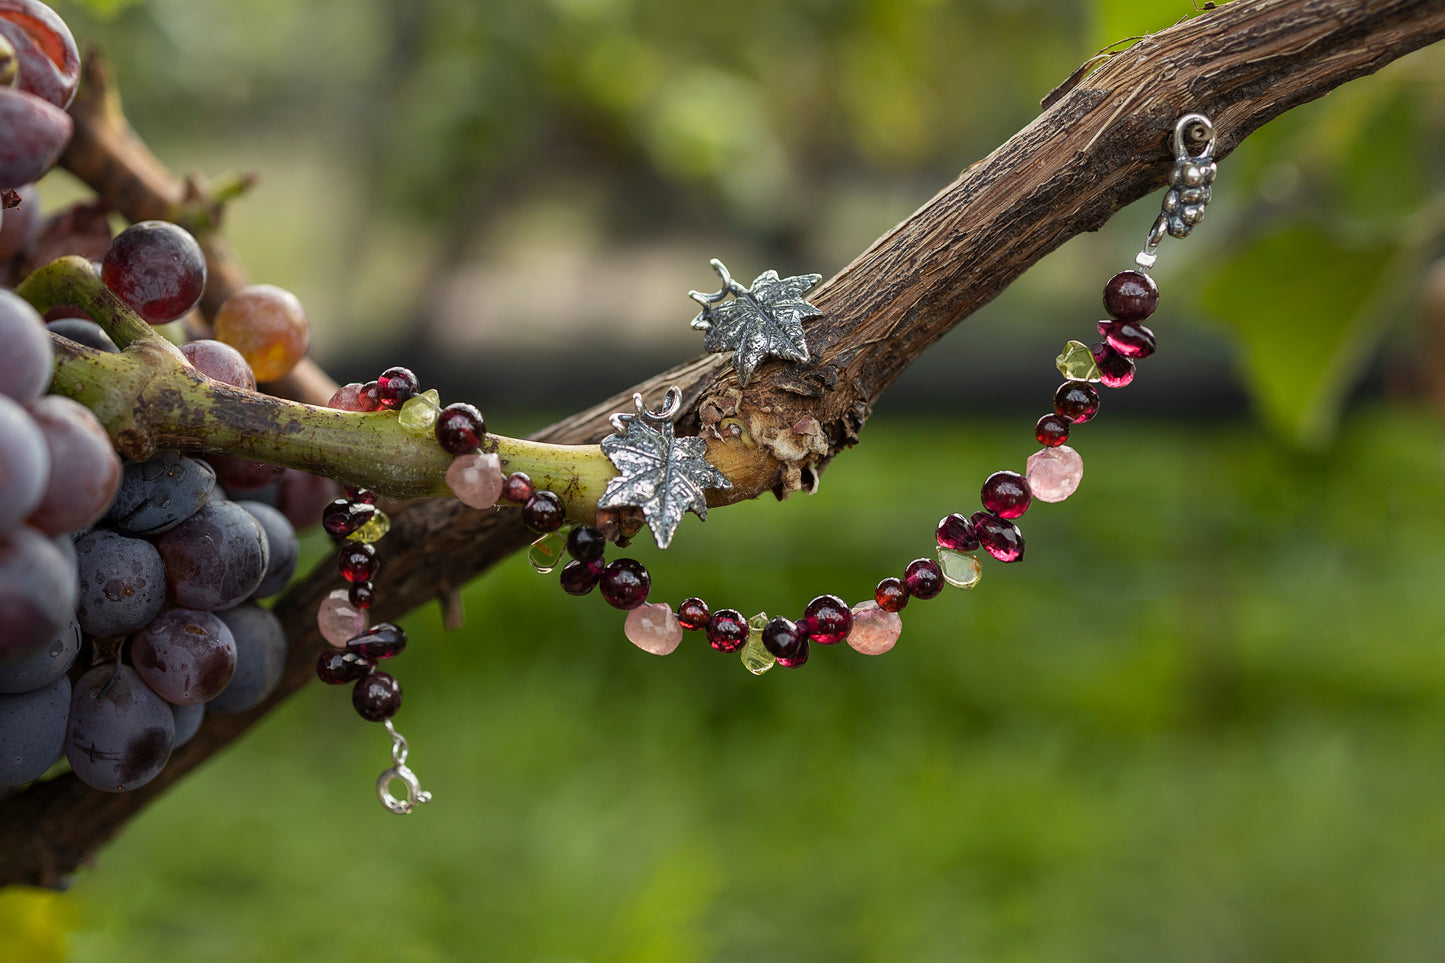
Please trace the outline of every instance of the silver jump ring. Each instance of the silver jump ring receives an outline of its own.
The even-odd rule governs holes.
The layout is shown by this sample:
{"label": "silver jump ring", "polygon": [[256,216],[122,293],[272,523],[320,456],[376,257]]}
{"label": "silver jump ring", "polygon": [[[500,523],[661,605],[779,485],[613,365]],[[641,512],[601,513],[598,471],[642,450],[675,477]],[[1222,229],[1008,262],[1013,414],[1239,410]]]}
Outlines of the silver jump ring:
{"label": "silver jump ring", "polygon": [[[1198,113],[1191,113],[1181,116],[1176,123],[1172,139],[1172,145],[1176,158],[1208,158],[1212,156],[1215,148],[1217,133],[1212,121],[1205,115]],[[1205,142],[1202,151],[1197,154],[1191,154],[1185,144],[1185,138],[1188,132],[1198,128],[1203,128]]]}

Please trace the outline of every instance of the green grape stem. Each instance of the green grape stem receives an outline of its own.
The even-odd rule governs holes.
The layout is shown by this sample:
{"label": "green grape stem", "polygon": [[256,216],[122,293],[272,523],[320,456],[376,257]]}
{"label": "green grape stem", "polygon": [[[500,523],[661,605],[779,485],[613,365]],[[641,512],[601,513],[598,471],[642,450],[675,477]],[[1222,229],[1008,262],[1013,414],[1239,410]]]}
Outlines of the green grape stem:
{"label": "green grape stem", "polygon": [[[453,457],[439,446],[431,433],[416,434],[401,427],[396,412],[348,412],[289,401],[220,383],[197,372],[176,349],[106,287],[92,263],[73,255],[49,263],[29,275],[15,290],[41,312],[66,304],[85,310],[124,349],[119,354],[100,351],[52,335],[56,360],[51,392],[76,399],[96,413],[122,455],[140,461],[163,449],[216,453],[318,474],[396,498],[452,495],[444,477]],[[617,472],[598,445],[554,445],[488,434],[482,448],[499,456],[503,472],[525,471],[540,488],[551,489],[563,499],[570,519],[591,520],[606,484]]]}

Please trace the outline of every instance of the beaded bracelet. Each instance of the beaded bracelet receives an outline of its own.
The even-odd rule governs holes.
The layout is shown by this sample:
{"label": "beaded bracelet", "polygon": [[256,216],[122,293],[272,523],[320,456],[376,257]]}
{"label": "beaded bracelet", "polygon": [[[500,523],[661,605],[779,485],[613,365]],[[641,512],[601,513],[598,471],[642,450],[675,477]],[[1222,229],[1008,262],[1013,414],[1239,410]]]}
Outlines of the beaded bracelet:
{"label": "beaded bracelet", "polygon": [[[567,526],[562,500],[519,472],[503,477],[497,455],[481,452],[485,421],[471,404],[441,406],[435,391],[420,392],[417,377],[406,368],[390,368],[371,384],[344,386],[330,405],[357,411],[398,410],[404,428],[433,432],[439,444],[455,457],[445,477],[453,493],[471,508],[489,508],[503,501],[520,506],[524,523],[540,536],[528,552],[530,564],[544,574],[561,567],[559,585],[571,596],[598,592],[609,605],[627,612],[623,632],[637,647],[659,656],[673,652],[687,631],[703,632],[713,650],[738,654],[746,670],[756,675],[806,664],[812,643],[829,646],[844,642],[866,656],[891,651],[902,632],[901,612],[911,599],[932,600],[948,585],[967,591],[983,576],[979,550],[1005,564],[1022,560],[1026,544],[1016,523],[1035,501],[1060,502],[1072,495],[1082,480],[1083,458],[1067,443],[1074,428],[1095,418],[1102,402],[1095,384],[1119,389],[1133,382],[1136,362],[1153,355],[1157,339],[1144,323],[1156,310],[1159,294],[1150,271],[1163,236],[1186,237],[1203,216],[1216,172],[1214,126],[1205,115],[1190,112],[1176,121],[1172,141],[1175,163],[1160,211],[1132,268],[1110,277],[1102,293],[1107,319],[1096,323],[1101,342],[1069,341],[1055,363],[1065,380],[1055,392],[1052,409],[1034,425],[1041,449],[1028,457],[1025,472],[996,471],[981,484],[982,511],[948,514],[936,526],[934,554],[911,561],[900,575],[880,580],[872,598],[850,606],[838,595],[823,594],[808,602],[797,620],[760,614],[750,619],[734,608],[713,609],[700,597],[689,597],[676,606],[648,602],[652,576],[633,558],[605,559],[607,542],[625,545],[613,509],[639,506],[660,548],[666,548],[685,509],[706,517],[702,489],[728,487],[727,479],[706,461],[702,439],[673,437],[672,424],[680,414],[680,389],[672,387],[656,412],[634,394],[635,413],[613,415],[615,430],[601,445],[620,472],[599,503],[598,524]],[[353,704],[364,719],[384,722],[393,741],[393,764],[378,780],[378,795],[389,810],[403,814],[430,799],[405,764],[407,745],[390,721],[402,702],[400,685],[375,665],[398,654],[406,643],[403,631],[389,622],[366,628],[378,566],[373,545],[390,527],[371,492],[351,488],[323,512],[323,527],[342,542],[337,565],[350,588],[332,591],[317,613],[322,634],[339,650],[321,654],[317,674],[328,683],[354,682]],[[764,355],[807,361],[800,321],[821,313],[801,298],[820,278],[814,274],[782,279],[769,270],[748,289],[731,278],[719,261],[711,262],[725,284],[718,294],[689,293],[704,308],[692,325],[705,331],[705,348],[735,352],[734,364],[744,384]],[[661,457],[672,472],[665,493],[647,473]],[[747,325],[759,317],[779,335],[762,339]],[[399,778],[407,787],[406,799],[393,798],[386,787]]]}

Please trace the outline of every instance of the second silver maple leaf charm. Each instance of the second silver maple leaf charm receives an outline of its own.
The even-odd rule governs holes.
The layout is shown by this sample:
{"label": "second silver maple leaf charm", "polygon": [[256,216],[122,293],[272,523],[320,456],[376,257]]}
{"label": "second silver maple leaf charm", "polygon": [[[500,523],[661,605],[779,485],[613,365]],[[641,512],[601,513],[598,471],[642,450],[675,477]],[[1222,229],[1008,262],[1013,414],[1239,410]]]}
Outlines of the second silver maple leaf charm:
{"label": "second silver maple leaf charm", "polygon": [[758,276],[750,289],[733,279],[718,259],[709,262],[723,281],[723,288],[714,295],[692,290],[688,295],[704,307],[691,323],[691,327],[705,331],[704,348],[713,352],[732,351],[740,383],[746,386],[758,364],[769,355],[800,363],[810,359],[802,328],[802,319],[822,314],[802,297],[821,280],[821,275],[813,274],[780,278],[776,271],[769,270]]}
{"label": "second silver maple leaf charm", "polygon": [[726,476],[706,460],[706,441],[696,436],[675,437],[673,423],[680,413],[681,391],[677,386],[669,388],[662,408],[655,412],[647,410],[640,394],[633,395],[636,414],[616,413],[610,419],[617,432],[601,440],[602,450],[621,474],[609,482],[598,504],[599,508],[640,507],[659,548],[667,548],[686,511],[691,511],[706,520],[705,489],[720,489],[732,487]]}

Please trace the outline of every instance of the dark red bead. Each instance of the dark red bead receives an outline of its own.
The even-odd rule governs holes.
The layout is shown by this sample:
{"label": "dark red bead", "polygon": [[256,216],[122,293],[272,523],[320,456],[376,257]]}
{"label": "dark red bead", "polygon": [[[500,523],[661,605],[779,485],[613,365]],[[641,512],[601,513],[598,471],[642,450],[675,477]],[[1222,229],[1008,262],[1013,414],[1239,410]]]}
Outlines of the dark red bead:
{"label": "dark red bead", "polygon": [[1055,413],[1043,417],[1036,423],[1036,438],[1038,442],[1046,447],[1057,447],[1067,441],[1070,428],[1070,422],[1059,414]]}
{"label": "dark red bead", "polygon": [[1002,562],[1014,562],[1022,559],[1025,547],[1024,540],[1017,526],[1011,522],[986,512],[978,512],[973,515],[971,520],[979,536],[981,545],[992,556]]}
{"label": "dark red bead", "polygon": [[713,649],[727,653],[735,652],[746,643],[750,630],[746,619],[737,610],[723,609],[712,614],[707,624],[706,633],[709,643]]}
{"label": "dark red bead", "polygon": [[816,642],[826,645],[831,645],[843,641],[851,630],[853,621],[851,609],[842,599],[834,595],[822,595],[815,598],[806,606],[801,624],[805,626],[806,635]]}
{"label": "dark red bead", "polygon": [[958,513],[953,513],[941,519],[936,528],[936,541],[939,546],[961,552],[971,551],[977,548],[979,543],[970,523],[966,517]]}
{"label": "dark red bead", "polygon": [[559,497],[551,491],[542,490],[536,492],[526,500],[522,510],[522,518],[525,525],[534,532],[544,534],[557,531],[565,523],[565,509]]}
{"label": "dark red bead", "polygon": [[377,381],[370,381],[363,385],[358,394],[358,401],[363,411],[370,412],[378,411],[382,408],[379,385]]}
{"label": "dark red bead", "polygon": [[1159,295],[1156,283],[1149,275],[1130,270],[1116,274],[1106,284],[1103,294],[1103,306],[1110,316],[1120,321],[1139,322],[1147,319],[1156,310]]}
{"label": "dark red bead", "polygon": [[1156,341],[1152,330],[1142,324],[1118,321],[1099,321],[1098,328],[1100,333],[1114,350],[1127,358],[1140,359],[1148,357],[1156,351]]}
{"label": "dark red bead", "polygon": [[1097,390],[1088,382],[1067,381],[1057,389],[1054,401],[1055,413],[1073,424],[1082,424],[1096,416],[1100,406],[1100,397]]}
{"label": "dark red bead", "polygon": [[939,595],[945,584],[939,564],[932,558],[921,558],[913,561],[906,567],[903,581],[911,597],[927,600]]}
{"label": "dark red bead", "polygon": [[646,601],[651,585],[650,575],[642,564],[633,559],[624,558],[615,560],[606,566],[600,581],[601,592],[605,601],[616,608],[627,610],[638,607]]}
{"label": "dark red bead", "polygon": [[571,595],[582,596],[591,592],[602,576],[603,567],[599,560],[591,562],[574,560],[563,566],[560,576],[560,584],[564,591]]}
{"label": "dark red bead", "polygon": [[524,503],[534,494],[536,490],[529,476],[522,472],[513,472],[504,479],[501,495],[503,499],[519,504]]}
{"label": "dark red bead", "polygon": [[808,661],[810,648],[808,636],[804,635],[801,640],[801,644],[796,652],[790,656],[778,656],[775,663],[780,667],[789,668],[801,667]]}
{"label": "dark red bead", "polygon": [[356,652],[364,658],[373,661],[393,658],[404,649],[407,641],[404,630],[391,622],[380,622],[346,642],[347,649]]}
{"label": "dark red bead", "polygon": [[770,620],[762,629],[761,640],[764,647],[777,658],[795,658],[806,644],[806,637],[794,622],[785,618],[777,617]]}
{"label": "dark red bead", "polygon": [[344,498],[333,501],[324,508],[322,514],[322,526],[327,533],[338,539],[347,537],[372,518],[376,510],[374,506],[368,504],[351,502]]}
{"label": "dark red bead", "polygon": [[402,692],[399,682],[392,676],[384,672],[374,671],[356,682],[352,696],[353,705],[358,714],[368,721],[379,722],[394,716],[401,706],[402,700]]}
{"label": "dark red bead", "polygon": [[981,487],[981,501],[986,509],[999,517],[1011,519],[1022,516],[1030,506],[1032,497],[1027,481],[1024,476],[1012,471],[999,471],[989,475]]}
{"label": "dark red bead", "polygon": [[317,677],[326,684],[337,685],[355,681],[368,674],[373,669],[367,660],[355,652],[330,648],[320,654],[317,665]]}
{"label": "dark red bead", "polygon": [[699,630],[704,628],[708,625],[711,615],[709,608],[705,601],[699,598],[693,597],[685,600],[678,606],[677,617],[680,625],[686,630]]}
{"label": "dark red bead", "polygon": [[1131,383],[1135,375],[1135,365],[1130,359],[1120,354],[1106,343],[1098,342],[1091,346],[1091,351],[1100,374],[1100,383],[1109,388],[1122,388]]}
{"label": "dark red bead", "polygon": [[590,526],[578,526],[569,533],[567,540],[567,551],[572,558],[584,562],[596,561],[603,558],[607,544],[602,532],[597,528]]}
{"label": "dark red bead", "polygon": [[878,584],[875,591],[875,601],[882,610],[896,613],[901,610],[907,605],[909,597],[909,590],[901,579],[894,577],[888,577],[881,580]]}
{"label": "dark red bead", "polygon": [[370,608],[374,604],[376,595],[373,583],[369,582],[352,583],[348,590],[349,601],[358,608],[365,610]]}
{"label": "dark red bead", "polygon": [[347,582],[359,583],[371,581],[379,569],[379,560],[374,546],[370,544],[348,542],[341,547],[338,556],[338,569]]}
{"label": "dark red bead", "polygon": [[342,489],[346,499],[350,501],[374,505],[378,497],[375,492],[369,490],[358,486],[347,485]]}
{"label": "dark red bead", "polygon": [[440,412],[434,428],[435,437],[442,448],[449,453],[458,455],[472,452],[479,448],[485,432],[485,422],[479,410],[470,404],[459,402],[445,406]]}
{"label": "dark red bead", "polygon": [[408,368],[396,366],[387,369],[377,378],[378,397],[381,407],[388,409],[398,409],[419,391],[419,381],[416,375]]}

